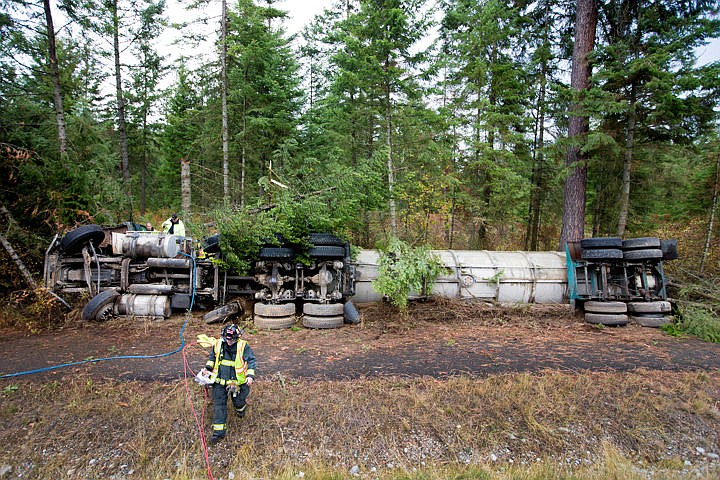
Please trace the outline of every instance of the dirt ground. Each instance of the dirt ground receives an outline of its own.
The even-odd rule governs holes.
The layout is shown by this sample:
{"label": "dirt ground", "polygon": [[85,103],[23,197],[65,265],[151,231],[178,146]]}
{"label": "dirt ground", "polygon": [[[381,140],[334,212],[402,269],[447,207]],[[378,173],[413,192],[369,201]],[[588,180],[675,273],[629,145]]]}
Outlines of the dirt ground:
{"label": "dirt ground", "polygon": [[[251,322],[245,322],[245,335],[257,357],[259,378],[275,376],[336,380],[386,376],[406,377],[423,376],[443,377],[454,376],[485,377],[499,373],[557,371],[629,371],[640,369],[671,371],[720,370],[720,344],[713,344],[691,337],[675,338],[658,329],[633,326],[600,328],[586,323],[567,306],[549,306],[535,305],[512,308],[438,300],[411,305],[406,314],[398,313],[393,307],[383,304],[358,305],[363,321],[358,325],[346,325],[338,329],[312,330],[301,327],[279,331],[254,331]],[[104,323],[80,324],[49,333],[32,335],[13,330],[0,330],[0,374],[13,376],[17,373],[41,370],[23,378],[44,381],[49,378],[80,372],[96,377],[141,380],[171,380],[184,376],[181,333],[184,339],[185,351],[193,370],[203,366],[208,352],[195,343],[198,334],[218,335],[222,324],[207,325],[202,320],[202,311],[189,316],[178,314],[164,321],[114,320]],[[157,356],[153,358],[132,358],[137,356]]]}

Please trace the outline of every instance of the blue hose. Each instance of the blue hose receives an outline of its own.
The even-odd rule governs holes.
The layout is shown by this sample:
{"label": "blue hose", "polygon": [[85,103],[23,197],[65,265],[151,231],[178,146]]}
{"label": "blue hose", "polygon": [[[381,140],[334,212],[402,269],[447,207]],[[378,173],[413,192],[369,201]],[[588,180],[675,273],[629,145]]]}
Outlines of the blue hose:
{"label": "blue hose", "polygon": [[0,379],[15,377],[45,372],[67,367],[113,360],[138,359],[145,359],[158,358],[170,356],[180,352],[184,349],[185,345],[184,331],[189,321],[194,303],[195,293],[195,285],[196,267],[195,258],[180,251],[181,254],[191,258],[193,265],[193,273],[192,278],[193,282],[192,289],[191,303],[187,313],[185,321],[179,333],[181,344],[177,349],[165,353],[149,355],[127,355],[99,358],[60,364],[33,370],[24,371],[0,375]]}

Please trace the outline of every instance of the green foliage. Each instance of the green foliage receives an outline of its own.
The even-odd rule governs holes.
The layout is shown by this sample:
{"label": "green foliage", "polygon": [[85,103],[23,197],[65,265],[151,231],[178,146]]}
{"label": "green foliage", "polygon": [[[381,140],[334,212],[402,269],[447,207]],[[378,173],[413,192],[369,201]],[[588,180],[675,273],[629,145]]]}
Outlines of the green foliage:
{"label": "green foliage", "polygon": [[667,332],[676,336],[683,334],[688,334],[696,336],[701,339],[715,343],[720,343],[720,317],[711,309],[699,306],[690,306],[682,309],[681,320],[669,325],[662,327]]}
{"label": "green foliage", "polygon": [[247,273],[258,256],[260,249],[265,245],[281,245],[293,247],[301,256],[309,248],[308,235],[313,232],[330,233],[343,237],[343,233],[338,228],[338,218],[333,216],[333,210],[321,197],[310,196],[302,200],[298,200],[285,193],[277,203],[270,207],[257,207],[240,211],[229,209],[216,210],[213,215],[220,234],[220,240],[223,257],[215,261],[223,266],[242,275]]}
{"label": "green foliage", "polygon": [[11,394],[19,389],[19,385],[15,384],[11,384],[4,387],[3,387],[2,391],[3,395],[7,396]]}
{"label": "green foliage", "polygon": [[372,283],[375,290],[389,298],[392,304],[401,309],[406,309],[410,293],[415,292],[422,295],[429,294],[436,280],[443,271],[444,266],[440,258],[432,252],[428,246],[412,247],[397,238],[391,238],[386,247],[380,249],[378,276]]}

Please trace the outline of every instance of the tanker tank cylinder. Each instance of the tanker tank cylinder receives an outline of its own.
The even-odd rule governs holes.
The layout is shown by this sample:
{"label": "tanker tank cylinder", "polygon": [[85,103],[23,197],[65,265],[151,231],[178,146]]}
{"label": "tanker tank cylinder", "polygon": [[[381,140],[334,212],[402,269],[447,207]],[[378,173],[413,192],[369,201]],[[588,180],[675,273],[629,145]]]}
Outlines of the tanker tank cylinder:
{"label": "tanker tank cylinder", "polygon": [[178,255],[179,250],[176,241],[176,237],[172,235],[144,235],[135,233],[133,234],[125,234],[121,244],[121,253],[132,258],[145,258],[154,257],[167,259],[171,259]]}
{"label": "tanker tank cylinder", "polygon": [[[433,287],[431,294],[440,297],[491,301],[503,304],[521,304],[530,303],[553,304],[567,303],[567,266],[564,252],[546,251],[542,252],[503,251],[435,250],[431,252],[438,257],[445,268]],[[382,300],[382,295],[374,290],[371,283],[378,278],[380,252],[373,250],[361,250],[354,263],[356,271],[354,300],[358,302],[370,302]]]}

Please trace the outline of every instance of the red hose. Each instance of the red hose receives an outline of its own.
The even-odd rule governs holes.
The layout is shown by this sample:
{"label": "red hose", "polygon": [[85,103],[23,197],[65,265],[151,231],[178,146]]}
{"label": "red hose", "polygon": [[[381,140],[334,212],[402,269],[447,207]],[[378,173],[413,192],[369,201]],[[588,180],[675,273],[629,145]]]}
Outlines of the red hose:
{"label": "red hose", "polygon": [[[209,457],[207,443],[204,432],[205,415],[205,411],[204,407],[199,419],[198,414],[194,404],[189,386],[189,377],[195,377],[195,373],[192,369],[187,358],[185,349],[190,346],[195,345],[195,343],[191,344],[185,345],[182,350],[184,365],[184,382],[189,405],[194,416],[201,440],[203,451],[203,455],[205,460],[208,478],[211,480],[215,480],[212,474]],[[207,389],[203,386],[204,403],[206,403],[208,398]]]}

